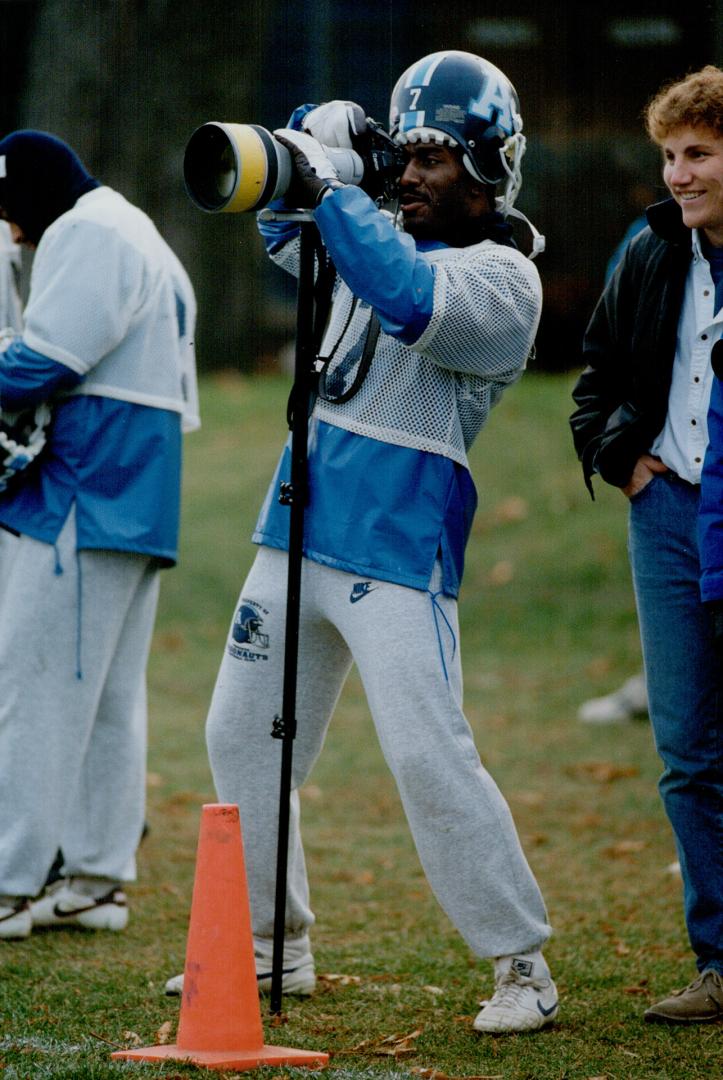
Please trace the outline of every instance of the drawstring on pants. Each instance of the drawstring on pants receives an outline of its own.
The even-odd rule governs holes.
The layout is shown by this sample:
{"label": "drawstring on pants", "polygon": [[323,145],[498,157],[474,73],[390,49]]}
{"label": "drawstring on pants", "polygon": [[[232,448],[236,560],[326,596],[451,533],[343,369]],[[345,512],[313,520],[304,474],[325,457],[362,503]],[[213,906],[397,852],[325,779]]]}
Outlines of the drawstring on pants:
{"label": "drawstring on pants", "polygon": [[435,627],[445,681],[449,682],[447,667],[445,660],[444,651],[439,621],[440,614],[449,632],[452,639],[452,658],[454,658],[456,651],[456,639],[453,628],[437,598],[443,594],[441,590],[435,593],[428,591],[431,601]]}
{"label": "drawstring on pants", "polygon": [[76,678],[82,681],[82,572],[82,566],[81,562],[80,551],[76,549],[77,589],[77,612],[76,635]]}

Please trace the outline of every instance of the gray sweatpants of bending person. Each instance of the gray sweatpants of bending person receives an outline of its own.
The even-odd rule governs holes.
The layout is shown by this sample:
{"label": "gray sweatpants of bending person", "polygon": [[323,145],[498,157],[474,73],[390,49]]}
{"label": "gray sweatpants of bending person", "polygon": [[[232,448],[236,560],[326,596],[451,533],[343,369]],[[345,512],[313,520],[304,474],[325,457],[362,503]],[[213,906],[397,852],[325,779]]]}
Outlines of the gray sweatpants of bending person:
{"label": "gray sweatpants of bending person", "polygon": [[158,597],[160,572],[155,561],[144,555],[100,550],[77,551],[73,510],[54,545],[0,530],[0,895],[32,896],[39,894],[59,846],[64,851],[66,875],[106,878],[114,882],[135,880],[135,855],[144,821],[147,717],[145,674]]}
{"label": "gray sweatpants of bending person", "polygon": [[[462,706],[462,684],[456,602],[436,592],[437,571],[427,592],[360,577],[305,560],[302,574],[297,707],[298,730],[294,745],[286,923],[287,938],[304,936],[313,923],[299,823],[298,789],[306,780],[320,752],[335,704],[353,661],[357,664],[384,755],[394,776],[426,876],[440,904],[470,947],[480,958],[506,955],[540,948],[551,932],[541,894],[523,853],[508,806],[490,775],[483,769]],[[270,734],[274,713],[281,713],[286,603],[286,553],[261,547],[240,596],[212,700],[207,725],[209,754],[219,800],[239,805],[255,937],[273,937],[280,752]]]}

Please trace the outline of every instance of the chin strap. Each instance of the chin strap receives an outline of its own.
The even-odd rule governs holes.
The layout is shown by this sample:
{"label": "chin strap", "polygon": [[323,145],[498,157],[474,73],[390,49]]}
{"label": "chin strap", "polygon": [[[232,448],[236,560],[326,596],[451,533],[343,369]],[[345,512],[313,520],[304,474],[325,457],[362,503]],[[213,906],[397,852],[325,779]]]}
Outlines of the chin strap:
{"label": "chin strap", "polygon": [[[545,250],[546,244],[545,236],[541,234],[525,215],[520,211],[514,207],[510,207],[505,210],[500,206],[500,211],[525,223],[529,229],[532,237],[532,249],[528,256],[532,260],[534,259]],[[499,204],[504,200],[497,200]]]}

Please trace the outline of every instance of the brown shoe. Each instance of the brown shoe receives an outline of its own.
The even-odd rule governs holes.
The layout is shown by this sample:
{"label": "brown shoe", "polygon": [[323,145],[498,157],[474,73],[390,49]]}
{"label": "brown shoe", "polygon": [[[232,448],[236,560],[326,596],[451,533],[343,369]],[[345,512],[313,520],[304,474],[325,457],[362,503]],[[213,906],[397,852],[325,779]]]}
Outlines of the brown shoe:
{"label": "brown shoe", "polygon": [[644,1014],[645,1022],[677,1024],[714,1022],[723,1020],[723,977],[712,969],[708,969],[682,990],[673,992],[669,997],[651,1006]]}

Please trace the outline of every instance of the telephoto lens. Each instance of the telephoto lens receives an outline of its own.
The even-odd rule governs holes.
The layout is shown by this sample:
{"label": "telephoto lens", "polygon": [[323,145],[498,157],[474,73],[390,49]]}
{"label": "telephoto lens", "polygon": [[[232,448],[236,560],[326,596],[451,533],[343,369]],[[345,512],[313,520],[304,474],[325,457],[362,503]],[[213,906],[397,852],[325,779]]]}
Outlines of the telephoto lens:
{"label": "telephoto lens", "polygon": [[[207,212],[242,212],[262,209],[271,201],[284,195],[288,188],[292,174],[291,158],[287,149],[264,127],[254,124],[209,122],[196,129],[187,143],[184,159],[184,177],[187,193],[196,206]],[[360,185],[364,176],[364,162],[353,150],[324,147],[342,182]]]}

